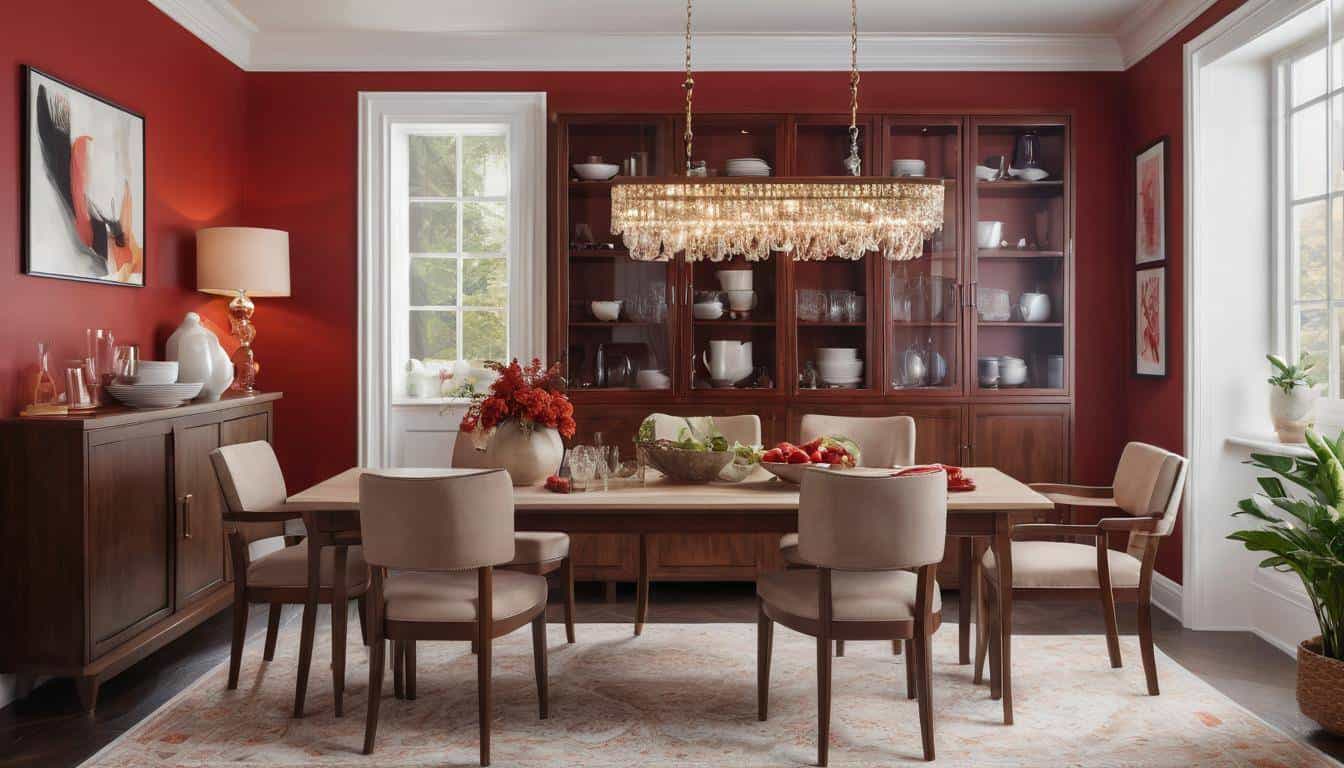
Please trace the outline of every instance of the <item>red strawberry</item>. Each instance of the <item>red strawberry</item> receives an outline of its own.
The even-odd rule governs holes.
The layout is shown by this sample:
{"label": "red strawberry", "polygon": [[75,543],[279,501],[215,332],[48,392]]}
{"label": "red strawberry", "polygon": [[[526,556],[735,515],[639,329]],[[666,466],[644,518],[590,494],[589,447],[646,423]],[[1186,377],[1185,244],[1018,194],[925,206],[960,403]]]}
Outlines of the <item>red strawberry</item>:
{"label": "red strawberry", "polygon": [[773,448],[764,452],[760,460],[764,462],[775,463],[784,462],[785,458],[780,448]]}
{"label": "red strawberry", "polygon": [[806,464],[810,462],[808,455],[804,452],[800,450],[795,451],[790,453],[787,458],[787,463],[792,464]]}
{"label": "red strawberry", "polygon": [[783,451],[787,449],[792,449],[796,447],[790,442],[785,441],[777,444],[776,448],[777,448]]}
{"label": "red strawberry", "polygon": [[819,450],[813,450],[810,454],[809,458],[811,462],[819,464],[824,463],[829,463],[829,459],[823,456],[822,452]]}
{"label": "red strawberry", "polygon": [[817,451],[821,446],[822,438],[818,437],[799,446],[810,454],[815,451]]}

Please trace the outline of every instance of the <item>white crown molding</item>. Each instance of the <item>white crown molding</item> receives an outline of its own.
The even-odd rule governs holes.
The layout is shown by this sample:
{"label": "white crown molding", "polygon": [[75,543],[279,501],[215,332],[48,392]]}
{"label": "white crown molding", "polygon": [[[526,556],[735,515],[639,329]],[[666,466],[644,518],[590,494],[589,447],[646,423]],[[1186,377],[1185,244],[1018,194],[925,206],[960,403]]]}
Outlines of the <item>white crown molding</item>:
{"label": "white crown molding", "polygon": [[1121,69],[1130,68],[1177,34],[1212,6],[1217,0],[1147,0],[1142,7],[1128,17],[1115,34],[1122,59]]}
{"label": "white crown molding", "polygon": [[149,2],[241,69],[248,70],[252,54],[253,39],[260,30],[227,0],[149,0]]}

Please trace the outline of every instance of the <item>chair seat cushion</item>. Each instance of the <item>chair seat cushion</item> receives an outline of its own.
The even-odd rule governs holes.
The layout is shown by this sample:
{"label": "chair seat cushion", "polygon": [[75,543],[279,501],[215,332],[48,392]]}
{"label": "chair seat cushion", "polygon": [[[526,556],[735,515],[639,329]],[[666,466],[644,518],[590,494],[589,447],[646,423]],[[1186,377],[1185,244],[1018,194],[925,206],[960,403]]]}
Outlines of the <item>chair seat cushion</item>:
{"label": "chair seat cushion", "polygon": [[[308,547],[305,542],[295,546],[285,547],[269,554],[251,563],[248,568],[247,581],[249,587],[307,587],[308,568]],[[350,546],[347,551],[345,582],[347,589],[366,586],[370,577],[360,546]],[[321,587],[330,587],[334,583],[335,551],[334,547],[322,547],[321,551],[320,580]]]}
{"label": "chair seat cushion", "polygon": [[561,559],[569,555],[570,539],[567,534],[560,532],[517,532],[514,537],[515,545],[515,556],[509,563],[516,565],[541,563]]}
{"label": "chair seat cushion", "polygon": [[781,554],[785,562],[791,565],[810,565],[802,559],[798,553],[798,545],[799,535],[796,533],[790,533],[781,537],[779,545]]}
{"label": "chair seat cushion", "polygon": [[[389,575],[383,586],[387,619],[397,621],[448,623],[471,623],[477,620],[477,597],[478,575],[475,570],[447,572],[399,572]],[[543,576],[495,569],[493,575],[492,613],[495,621],[505,620],[544,606],[547,599],[547,583]]]}
{"label": "chair seat cushion", "polygon": [[[832,617],[834,621],[900,621],[914,618],[918,577],[909,571],[832,571]],[[757,580],[757,593],[767,604],[798,617],[815,620],[819,613],[818,597],[820,572],[816,570],[791,570],[764,574]],[[941,609],[941,596],[935,583],[932,611],[937,614]]]}
{"label": "chair seat cushion", "polygon": [[[1013,587],[1021,588],[1099,588],[1096,547],[1092,544],[1046,541],[1014,541],[1012,545]],[[1112,550],[1107,553],[1111,584],[1114,588],[1133,588],[1139,585],[1141,562],[1129,554]],[[983,565],[987,577],[997,582],[997,570],[993,550],[989,550],[984,554]]]}
{"label": "chair seat cushion", "polygon": [[1056,505],[1063,506],[1109,508],[1121,512],[1113,497],[1105,497],[1101,498],[1077,495],[1061,492],[1047,492],[1042,494]]}

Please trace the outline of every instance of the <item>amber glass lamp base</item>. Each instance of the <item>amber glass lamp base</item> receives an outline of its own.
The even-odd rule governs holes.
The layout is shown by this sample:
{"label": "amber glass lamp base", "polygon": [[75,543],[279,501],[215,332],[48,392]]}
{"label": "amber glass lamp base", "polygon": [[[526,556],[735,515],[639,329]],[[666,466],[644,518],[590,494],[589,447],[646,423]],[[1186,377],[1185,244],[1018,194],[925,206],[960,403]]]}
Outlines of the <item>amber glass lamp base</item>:
{"label": "amber glass lamp base", "polygon": [[249,395],[258,391],[255,385],[256,377],[260,369],[251,347],[252,342],[255,337],[255,327],[250,321],[256,307],[244,290],[239,290],[237,295],[229,304],[230,323],[232,332],[239,342],[239,347],[232,356],[235,369],[235,379],[231,389],[242,394]]}

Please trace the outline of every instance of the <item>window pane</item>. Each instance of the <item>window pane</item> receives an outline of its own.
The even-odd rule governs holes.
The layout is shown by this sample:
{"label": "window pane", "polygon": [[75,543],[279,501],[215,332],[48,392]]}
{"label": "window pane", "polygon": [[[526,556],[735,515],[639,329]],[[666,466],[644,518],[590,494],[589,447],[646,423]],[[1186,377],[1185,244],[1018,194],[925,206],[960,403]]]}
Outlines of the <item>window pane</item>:
{"label": "window pane", "polygon": [[452,258],[412,258],[410,270],[410,305],[415,306],[453,306],[457,304],[457,260]]}
{"label": "window pane", "polygon": [[1290,115],[1291,143],[1292,194],[1294,198],[1323,194],[1325,190],[1326,176],[1326,103],[1322,102]]}
{"label": "window pane", "polygon": [[409,195],[416,196],[452,197],[457,195],[457,179],[456,136],[410,136],[409,141]]}
{"label": "window pane", "polygon": [[412,310],[410,314],[410,357],[417,359],[457,360],[458,356],[456,339],[457,319],[455,311],[434,311]]}
{"label": "window pane", "polygon": [[504,361],[507,356],[507,319],[504,311],[469,311],[463,313],[463,344],[466,358],[473,361],[493,360]]}
{"label": "window pane", "polygon": [[[1337,95],[1330,99],[1330,111],[1329,115],[1330,129],[1329,138],[1331,146],[1331,154],[1330,161],[1333,167],[1329,171],[1332,191],[1344,190],[1344,155],[1340,155],[1344,148],[1344,97]],[[1336,87],[1340,87],[1341,83],[1336,83]]]}
{"label": "window pane", "polygon": [[505,196],[508,190],[508,161],[506,140],[502,134],[493,136],[463,136],[463,195],[480,197],[487,196]]}
{"label": "window pane", "polygon": [[463,259],[463,306],[501,307],[508,304],[508,262],[500,257],[488,259]]}
{"label": "window pane", "polygon": [[1297,290],[1295,300],[1324,300],[1327,296],[1327,253],[1326,204],[1324,200],[1292,207],[1292,233],[1293,241],[1292,252],[1297,264]]}
{"label": "window pane", "polygon": [[1324,94],[1327,89],[1327,71],[1326,50],[1322,49],[1293,62],[1291,66],[1291,82],[1292,104],[1297,105]]}
{"label": "window pane", "polygon": [[507,226],[504,203],[463,203],[463,251],[473,253],[497,253],[503,250],[507,241]]}
{"label": "window pane", "polygon": [[1324,361],[1328,360],[1329,348],[1328,310],[1323,306],[1300,307],[1297,313],[1297,324],[1298,354],[1304,351],[1308,352],[1319,360]]}
{"label": "window pane", "polygon": [[410,248],[413,253],[457,253],[457,203],[412,203],[410,207]]}

